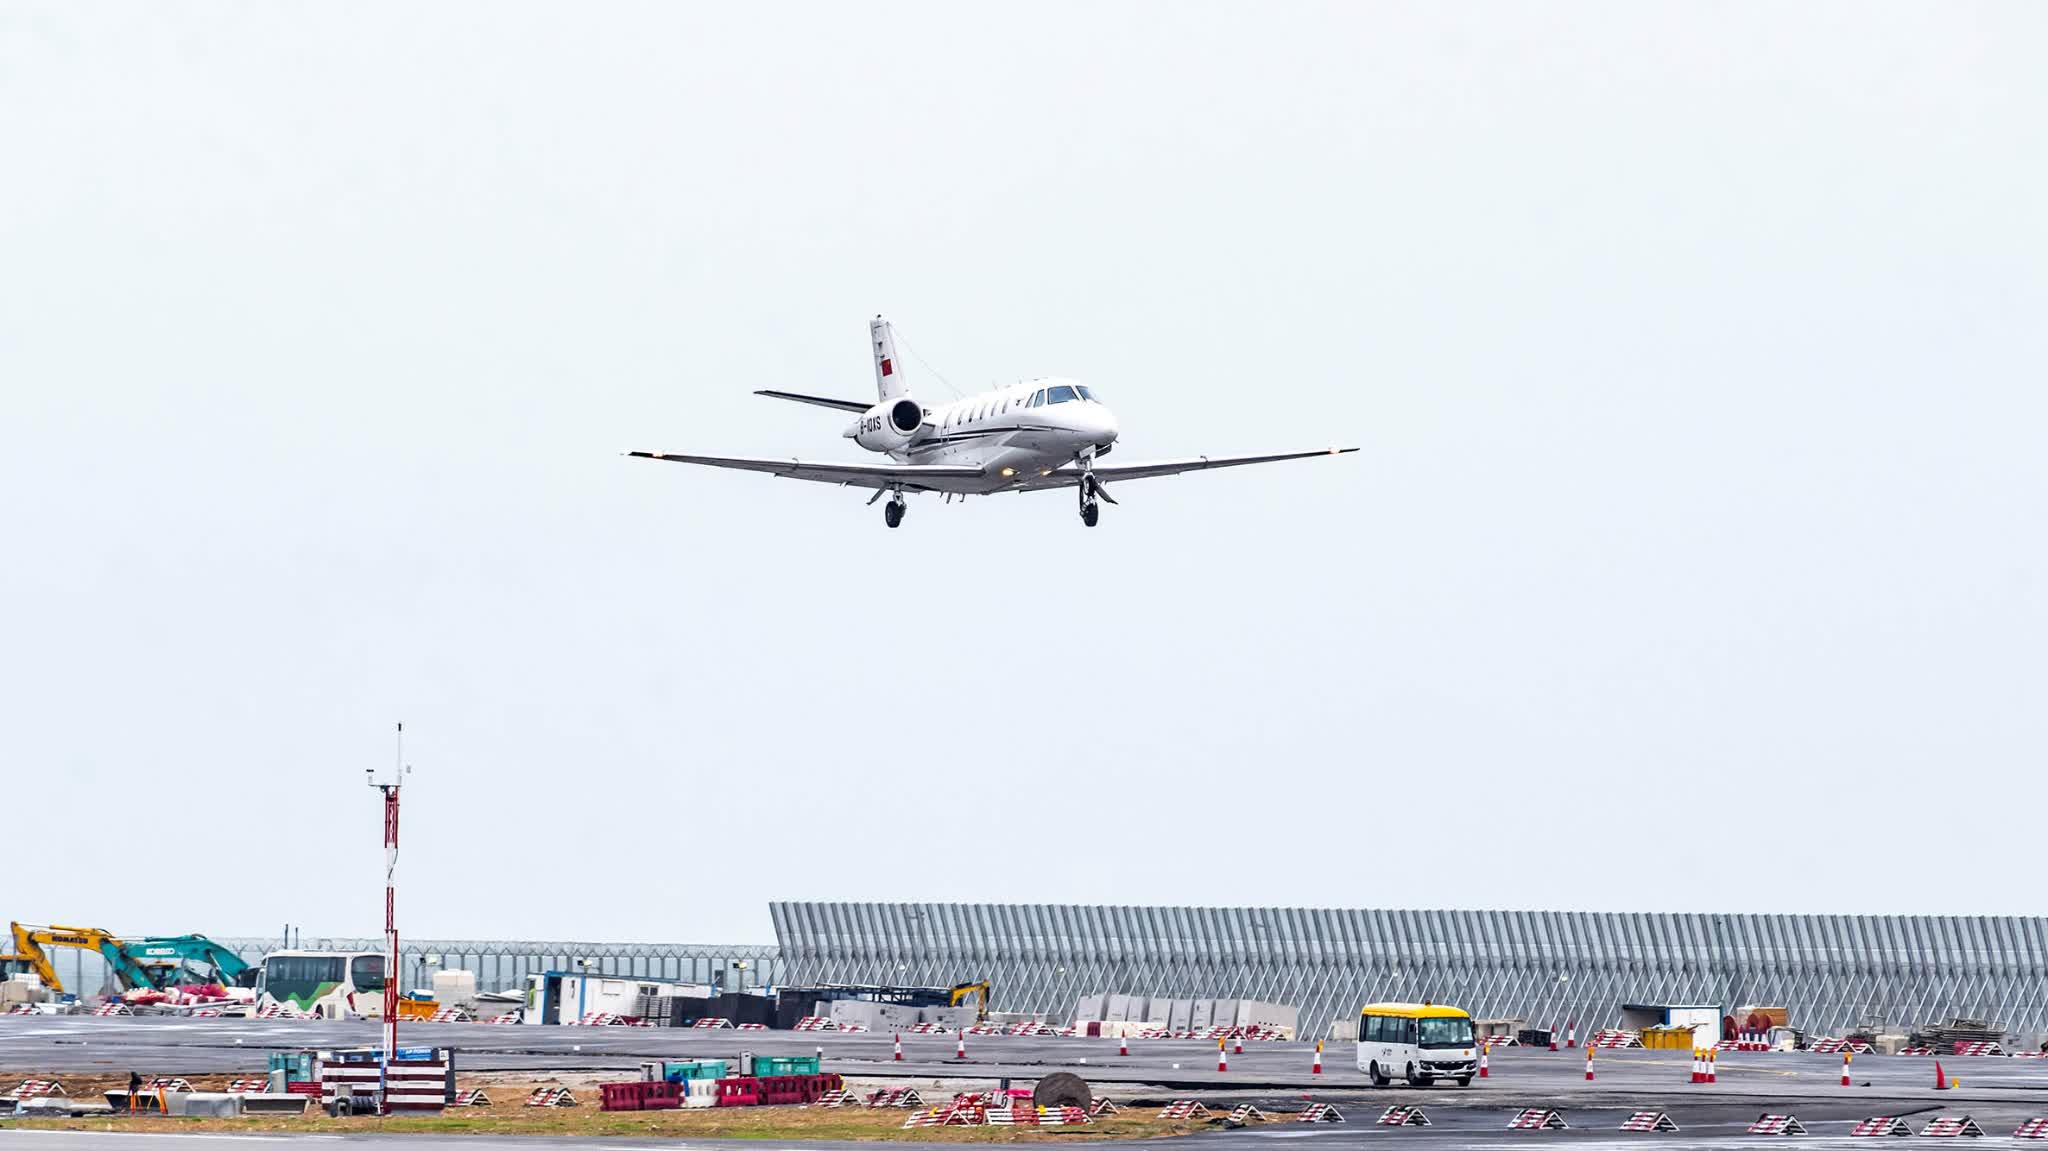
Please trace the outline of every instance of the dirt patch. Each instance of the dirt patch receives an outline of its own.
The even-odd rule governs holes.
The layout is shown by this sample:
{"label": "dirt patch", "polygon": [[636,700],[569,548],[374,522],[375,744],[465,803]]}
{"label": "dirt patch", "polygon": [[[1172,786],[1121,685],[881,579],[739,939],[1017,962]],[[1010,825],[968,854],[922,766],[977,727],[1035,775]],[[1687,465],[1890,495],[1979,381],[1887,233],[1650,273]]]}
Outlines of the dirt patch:
{"label": "dirt patch", "polygon": [[[998,1143],[1036,1142],[1079,1137],[1094,1140],[1147,1138],[1192,1133],[1205,1124],[1157,1121],[1155,1109],[1132,1109],[1081,1127],[963,1127],[902,1129],[906,1110],[785,1106],[607,1113],[600,1110],[598,1084],[624,1079],[618,1072],[502,1073],[460,1073],[460,1089],[482,1088],[491,1099],[490,1105],[449,1109],[440,1116],[334,1119],[312,1109],[304,1116],[260,1116],[237,1119],[190,1119],[141,1116],[85,1119],[0,1120],[0,1127],[97,1132],[189,1132],[193,1131],[333,1133],[360,1132],[525,1135]],[[61,1080],[72,1098],[97,1100],[104,1089],[126,1089],[126,1075],[116,1076],[66,1076]],[[573,1108],[528,1108],[523,1102],[536,1087],[567,1087],[579,1103]],[[186,1076],[196,1090],[218,1091],[234,1076]],[[935,1105],[950,1097],[950,1092],[930,1091],[926,1098]]]}

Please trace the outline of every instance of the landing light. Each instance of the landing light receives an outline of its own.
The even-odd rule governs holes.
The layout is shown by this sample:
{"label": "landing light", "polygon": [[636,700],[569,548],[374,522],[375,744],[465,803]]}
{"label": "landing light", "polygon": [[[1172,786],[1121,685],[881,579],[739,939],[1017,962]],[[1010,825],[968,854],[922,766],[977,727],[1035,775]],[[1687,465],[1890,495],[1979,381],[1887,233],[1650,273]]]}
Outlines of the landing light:
{"label": "landing light", "polygon": [[1015,469],[1008,467],[1006,467],[1001,469],[1000,475],[1005,478],[1012,477],[1015,473]]}

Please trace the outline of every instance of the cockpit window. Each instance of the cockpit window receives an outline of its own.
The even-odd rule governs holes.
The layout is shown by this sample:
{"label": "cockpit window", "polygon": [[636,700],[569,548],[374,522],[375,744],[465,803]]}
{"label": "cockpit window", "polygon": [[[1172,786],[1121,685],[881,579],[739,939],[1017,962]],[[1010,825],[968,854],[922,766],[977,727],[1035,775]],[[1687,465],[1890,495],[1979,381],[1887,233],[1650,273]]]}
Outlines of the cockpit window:
{"label": "cockpit window", "polygon": [[1084,400],[1092,402],[1099,402],[1091,390],[1085,386],[1079,385],[1075,385],[1075,389]]}
{"label": "cockpit window", "polygon": [[1048,405],[1077,400],[1073,387],[1065,385],[1048,388],[1046,402]]}
{"label": "cockpit window", "polygon": [[1042,406],[1044,402],[1044,389],[1039,389],[1033,393],[1029,401],[1028,406],[1033,408]]}

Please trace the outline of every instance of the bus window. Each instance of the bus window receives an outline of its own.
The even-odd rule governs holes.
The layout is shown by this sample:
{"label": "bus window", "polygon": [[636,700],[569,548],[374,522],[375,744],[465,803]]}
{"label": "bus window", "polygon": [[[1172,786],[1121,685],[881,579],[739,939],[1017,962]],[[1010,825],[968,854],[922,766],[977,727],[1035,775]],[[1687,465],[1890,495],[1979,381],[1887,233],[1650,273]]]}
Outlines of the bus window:
{"label": "bus window", "polygon": [[385,957],[381,955],[357,956],[351,963],[351,979],[356,990],[360,992],[369,992],[382,993],[385,987]]}
{"label": "bus window", "polygon": [[1377,1016],[1367,1016],[1363,1021],[1361,1038],[1369,1043],[1379,1043],[1383,1041],[1382,1018]]}
{"label": "bus window", "polygon": [[263,992],[275,1000],[292,1003],[303,1008],[341,984],[345,975],[345,958],[338,956],[270,956],[263,965]]}
{"label": "bus window", "polygon": [[1429,1018],[1421,1021],[1420,1046],[1427,1048],[1459,1048],[1472,1046],[1474,1041],[1473,1027],[1470,1018]]}

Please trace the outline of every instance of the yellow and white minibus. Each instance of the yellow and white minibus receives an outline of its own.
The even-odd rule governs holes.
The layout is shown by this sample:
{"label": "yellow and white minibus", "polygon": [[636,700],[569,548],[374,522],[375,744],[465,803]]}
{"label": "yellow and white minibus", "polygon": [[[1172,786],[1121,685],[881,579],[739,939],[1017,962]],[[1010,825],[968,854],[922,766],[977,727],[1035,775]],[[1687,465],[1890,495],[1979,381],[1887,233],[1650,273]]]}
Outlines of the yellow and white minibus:
{"label": "yellow and white minibus", "polygon": [[1377,1003],[1362,1007],[1358,1035],[1358,1066],[1375,1086],[1385,1086],[1396,1076],[1415,1086],[1430,1086],[1439,1078],[1453,1078],[1460,1086],[1469,1086],[1478,1066],[1472,1020],[1464,1009],[1426,1003]]}

